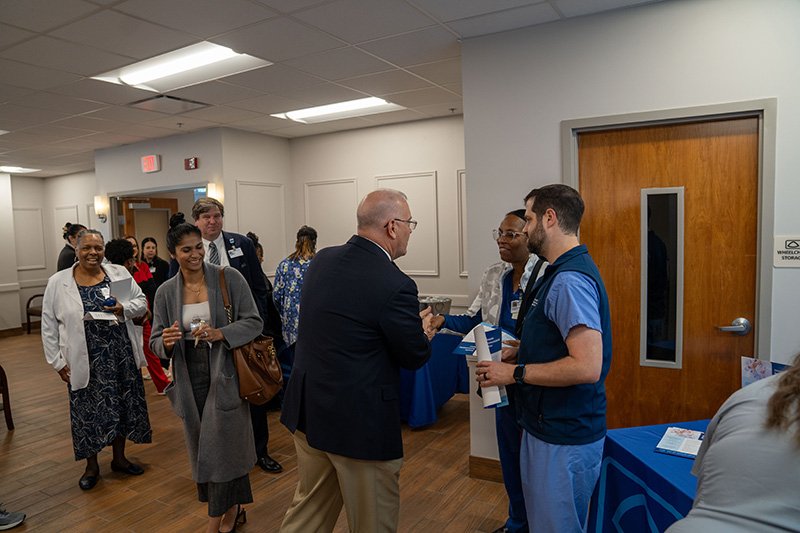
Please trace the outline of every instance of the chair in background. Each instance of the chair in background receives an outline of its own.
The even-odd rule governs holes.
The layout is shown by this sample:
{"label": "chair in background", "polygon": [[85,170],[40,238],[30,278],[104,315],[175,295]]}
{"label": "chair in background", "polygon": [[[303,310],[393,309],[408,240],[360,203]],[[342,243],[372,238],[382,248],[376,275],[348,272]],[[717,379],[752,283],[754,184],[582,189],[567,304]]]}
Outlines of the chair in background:
{"label": "chair in background", "polygon": [[14,426],[11,412],[8,383],[6,374],[1,365],[0,368],[0,398],[2,399],[2,403],[0,403],[0,410],[4,411],[6,423],[9,431],[14,430]]}
{"label": "chair in background", "polygon": [[26,304],[26,313],[27,333],[30,334],[31,332],[31,317],[35,316],[42,317],[42,307],[41,303],[38,305],[32,305],[33,301],[38,298],[43,298],[44,294],[36,294],[29,298]]}

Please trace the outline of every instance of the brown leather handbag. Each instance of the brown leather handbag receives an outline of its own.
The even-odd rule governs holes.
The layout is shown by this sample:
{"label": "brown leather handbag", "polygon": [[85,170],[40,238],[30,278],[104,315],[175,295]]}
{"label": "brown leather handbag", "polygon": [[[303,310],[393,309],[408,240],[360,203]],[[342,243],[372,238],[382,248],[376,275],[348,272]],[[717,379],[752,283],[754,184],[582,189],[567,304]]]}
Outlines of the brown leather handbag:
{"label": "brown leather handbag", "polygon": [[[275,396],[283,386],[283,375],[277,356],[272,337],[260,335],[252,341],[242,346],[233,348],[232,352],[239,383],[239,392],[241,398],[255,405],[263,405]],[[229,323],[233,323],[232,308],[223,268],[220,272],[220,286],[223,298],[223,302]]]}

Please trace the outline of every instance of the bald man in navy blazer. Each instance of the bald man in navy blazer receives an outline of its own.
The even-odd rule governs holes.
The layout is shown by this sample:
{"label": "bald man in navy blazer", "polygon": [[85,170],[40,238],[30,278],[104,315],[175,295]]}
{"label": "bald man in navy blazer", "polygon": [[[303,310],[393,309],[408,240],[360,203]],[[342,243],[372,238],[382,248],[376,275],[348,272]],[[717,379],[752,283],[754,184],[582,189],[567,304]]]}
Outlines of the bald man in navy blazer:
{"label": "bald man in navy blazer", "polygon": [[357,208],[358,233],[344,245],[326,248],[317,253],[305,276],[301,299],[298,337],[293,371],[286,390],[281,420],[293,434],[297,451],[299,479],[294,499],[283,520],[282,533],[332,531],[344,502],[351,532],[396,532],[399,515],[399,475],[403,453],[399,404],[400,368],[418,369],[430,358],[429,334],[433,333],[429,308],[420,314],[416,284],[395,265],[394,260],[405,255],[409,238],[416,225],[403,192],[384,189],[369,193]]}

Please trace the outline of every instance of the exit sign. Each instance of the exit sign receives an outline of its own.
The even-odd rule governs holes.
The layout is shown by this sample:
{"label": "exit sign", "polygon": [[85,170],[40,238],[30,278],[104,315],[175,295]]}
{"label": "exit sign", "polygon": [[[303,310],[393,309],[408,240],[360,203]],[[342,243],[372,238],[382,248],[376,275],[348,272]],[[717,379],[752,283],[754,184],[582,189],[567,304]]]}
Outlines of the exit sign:
{"label": "exit sign", "polygon": [[147,155],[141,157],[141,167],[143,173],[150,173],[157,172],[161,170],[160,159],[160,155]]}
{"label": "exit sign", "polygon": [[192,157],[190,158],[184,159],[184,166],[185,170],[193,170],[197,169],[199,165],[199,161],[197,157]]}

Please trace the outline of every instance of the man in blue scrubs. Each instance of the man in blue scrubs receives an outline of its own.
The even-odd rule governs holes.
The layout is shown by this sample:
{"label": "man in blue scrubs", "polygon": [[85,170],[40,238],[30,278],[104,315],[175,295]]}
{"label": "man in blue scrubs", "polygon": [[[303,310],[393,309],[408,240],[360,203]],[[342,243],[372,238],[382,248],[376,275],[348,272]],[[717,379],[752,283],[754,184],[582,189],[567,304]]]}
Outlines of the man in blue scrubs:
{"label": "man in blue scrubs", "polygon": [[478,362],[477,380],[483,386],[518,384],[516,397],[518,422],[523,429],[520,462],[523,490],[530,531],[560,533],[584,531],[590,498],[599,475],[606,425],[606,399],[604,383],[611,363],[611,325],[607,293],[597,268],[584,245],[580,244],[577,236],[584,205],[579,193],[567,185],[555,184],[532,190],[526,198],[525,228],[530,252],[543,256],[550,263],[537,285],[534,300],[525,315],[517,364],[498,362]]}

